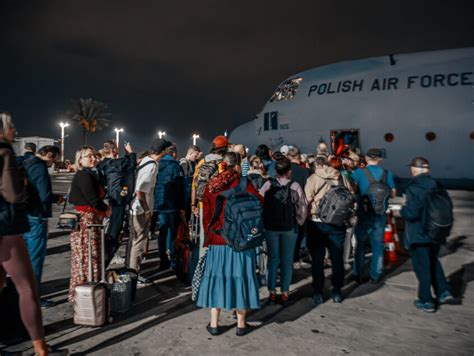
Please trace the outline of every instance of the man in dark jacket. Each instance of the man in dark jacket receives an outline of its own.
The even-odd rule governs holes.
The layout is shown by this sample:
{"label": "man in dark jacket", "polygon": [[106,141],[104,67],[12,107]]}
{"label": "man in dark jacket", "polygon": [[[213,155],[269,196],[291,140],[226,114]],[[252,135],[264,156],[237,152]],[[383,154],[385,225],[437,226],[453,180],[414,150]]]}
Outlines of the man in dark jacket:
{"label": "man in dark jacket", "polygon": [[21,167],[22,167],[25,160],[35,156],[37,148],[36,144],[31,142],[27,142],[29,143],[25,143],[24,147],[25,153],[24,152],[23,156],[18,156],[17,158],[17,162],[20,168]]}
{"label": "man in dark jacket", "polygon": [[[130,202],[132,198],[137,165],[136,160],[136,155],[133,151],[132,147],[129,142],[125,146],[126,156],[118,158],[118,148],[114,141],[106,141],[103,145],[103,152],[105,157],[97,166],[101,182],[107,189],[107,196],[109,205],[113,211],[108,222],[105,233],[105,264],[108,265],[111,261],[120,244],[120,235],[124,223],[126,212],[126,207]],[[122,262],[119,258],[115,262]]]}
{"label": "man in dark jacket", "polygon": [[[174,268],[174,257],[175,243],[178,226],[180,219],[180,211],[185,209],[185,184],[183,171],[177,159],[177,150],[175,144],[164,149],[164,154],[159,163],[159,167],[155,192],[154,210],[159,212],[159,237],[158,237],[160,256],[160,270],[167,270],[170,266]],[[171,264],[166,252],[168,248],[170,252]]]}
{"label": "man in dark jacket", "polygon": [[[61,203],[63,200],[62,196],[53,194],[52,190],[51,181],[48,170],[53,164],[59,156],[59,149],[55,146],[49,145],[41,148],[36,155],[24,161],[23,164],[28,182],[27,187],[28,198],[27,203],[27,210],[30,227],[30,231],[24,234],[24,238],[28,249],[38,287],[40,286],[44,261],[46,254],[46,250],[48,234],[48,218],[52,217],[52,203]],[[52,306],[48,301],[42,301],[42,307]]]}
{"label": "man in dark jacket", "polygon": [[406,188],[406,202],[401,211],[401,214],[406,223],[405,244],[409,250],[412,258],[413,268],[419,282],[418,297],[414,303],[417,308],[426,312],[433,312],[436,310],[434,300],[431,294],[431,285],[437,294],[439,303],[447,303],[453,300],[452,296],[441,265],[438,259],[438,255],[440,248],[440,244],[433,241],[427,234],[424,228],[422,219],[427,193],[437,187],[436,181],[429,174],[430,170],[429,161],[422,157],[415,157],[410,164],[411,172],[413,177]]}

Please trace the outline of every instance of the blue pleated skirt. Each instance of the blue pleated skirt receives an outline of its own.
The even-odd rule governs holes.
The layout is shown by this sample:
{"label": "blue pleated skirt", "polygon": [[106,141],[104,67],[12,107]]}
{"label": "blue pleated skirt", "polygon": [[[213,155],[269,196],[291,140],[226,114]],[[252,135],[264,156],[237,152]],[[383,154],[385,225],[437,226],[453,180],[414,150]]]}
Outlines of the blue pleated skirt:
{"label": "blue pleated skirt", "polygon": [[255,250],[251,249],[240,252],[236,252],[230,247],[226,245],[210,245],[208,251],[205,270],[201,283],[197,299],[197,306],[205,308],[244,309],[260,309],[259,290],[259,286],[256,274],[256,267]]}

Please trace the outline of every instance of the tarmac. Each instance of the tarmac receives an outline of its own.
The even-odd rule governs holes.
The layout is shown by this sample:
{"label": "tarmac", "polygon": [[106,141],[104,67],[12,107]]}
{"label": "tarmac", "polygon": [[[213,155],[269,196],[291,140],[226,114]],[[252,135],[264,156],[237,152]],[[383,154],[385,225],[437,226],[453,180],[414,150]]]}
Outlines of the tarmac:
{"label": "tarmac", "polygon": [[[67,301],[70,264],[69,234],[55,228],[60,207],[55,207],[55,215],[50,221],[50,235],[41,291],[42,296],[56,301],[56,306],[42,311],[48,344],[70,351],[71,355],[241,355],[245,354],[270,355],[474,355],[474,232],[474,192],[450,191],[455,207],[455,224],[447,245],[442,248],[440,259],[456,300],[455,305],[443,305],[432,315],[418,310],[412,305],[417,293],[417,282],[409,258],[401,255],[399,265],[386,269],[382,283],[377,285],[351,283],[348,272],[343,292],[345,299],[342,304],[335,304],[330,299],[315,308],[312,302],[311,276],[309,270],[295,270],[289,305],[264,305],[268,294],[263,286],[260,291],[262,308],[251,313],[248,322],[257,328],[244,337],[236,337],[235,332],[236,321],[230,310],[222,313],[222,323],[228,330],[217,338],[209,335],[205,328],[209,320],[209,311],[195,307],[190,298],[191,290],[176,279],[172,271],[156,276],[158,264],[155,240],[150,241],[150,253],[143,265],[144,275],[153,276],[153,284],[138,289],[136,301],[130,310],[114,317],[111,323],[98,329],[73,325],[72,308]],[[12,345],[0,345],[1,354],[32,354],[31,343],[23,340]],[[71,176],[61,175],[54,178],[53,186],[56,191],[66,192]],[[330,297],[328,282],[326,298]]]}

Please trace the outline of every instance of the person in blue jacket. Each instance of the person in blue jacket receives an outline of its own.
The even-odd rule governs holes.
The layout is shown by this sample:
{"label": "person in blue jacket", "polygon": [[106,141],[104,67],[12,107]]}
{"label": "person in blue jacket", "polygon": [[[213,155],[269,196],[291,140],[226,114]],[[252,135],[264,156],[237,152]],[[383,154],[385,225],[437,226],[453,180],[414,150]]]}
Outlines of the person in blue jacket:
{"label": "person in blue jacket", "polygon": [[[48,145],[39,149],[36,155],[30,157],[23,162],[23,167],[25,171],[27,180],[27,192],[28,194],[27,207],[28,220],[30,225],[30,231],[24,234],[24,237],[32,264],[38,287],[40,286],[44,262],[46,255],[46,251],[48,235],[48,218],[52,217],[52,203],[61,203],[63,199],[62,195],[53,194],[50,176],[48,170],[60,155],[59,147]],[[41,301],[42,307],[49,307],[53,304],[46,300]]]}
{"label": "person in blue jacket", "polygon": [[[174,262],[175,243],[180,217],[181,211],[185,209],[185,185],[184,174],[177,157],[177,149],[175,145],[170,143],[170,145],[164,149],[162,158],[159,161],[158,175],[155,190],[154,210],[158,212],[159,226],[159,234],[158,238],[160,258],[160,270],[165,270],[174,267]],[[166,251],[169,250],[169,258]]]}
{"label": "person in blue jacket", "polygon": [[436,308],[431,292],[432,285],[438,298],[438,302],[442,304],[450,302],[454,300],[447,282],[441,265],[438,259],[438,255],[440,248],[440,243],[437,243],[430,238],[425,231],[422,217],[427,193],[436,188],[437,184],[435,180],[429,175],[430,169],[428,160],[422,157],[415,157],[410,164],[411,172],[413,177],[408,184],[406,188],[406,202],[401,211],[401,215],[405,221],[405,236],[404,243],[406,247],[410,252],[414,271],[419,283],[418,293],[418,297],[414,302],[415,307],[426,312],[435,312]]}

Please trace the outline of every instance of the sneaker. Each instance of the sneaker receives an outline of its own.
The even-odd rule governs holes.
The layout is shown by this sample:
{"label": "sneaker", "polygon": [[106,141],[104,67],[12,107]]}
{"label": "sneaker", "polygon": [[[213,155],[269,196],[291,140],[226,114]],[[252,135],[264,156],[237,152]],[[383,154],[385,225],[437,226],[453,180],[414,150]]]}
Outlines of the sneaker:
{"label": "sneaker", "polygon": [[381,283],[381,279],[380,277],[378,278],[370,278],[370,283],[373,284],[377,284]]}
{"label": "sneaker", "polygon": [[414,304],[416,308],[426,312],[431,313],[435,312],[435,307],[434,303],[430,302],[423,302],[419,299],[414,300]]}
{"label": "sneaker", "polygon": [[352,278],[350,279],[358,284],[363,284],[363,280],[362,280],[361,276],[353,274],[352,274],[350,278]]}
{"label": "sneaker", "polygon": [[39,301],[41,302],[40,303],[41,309],[47,309],[55,306],[57,304],[54,301],[50,300],[43,299]]}
{"label": "sneaker", "polygon": [[274,292],[270,292],[268,300],[268,305],[275,305],[276,303],[276,293]]}
{"label": "sneaker", "polygon": [[283,292],[280,297],[280,304],[284,306],[288,304],[289,296],[288,292],[283,294]]}
{"label": "sneaker", "polygon": [[452,303],[455,299],[454,298],[450,292],[446,290],[439,296],[438,300],[440,304],[448,304]]}
{"label": "sneaker", "polygon": [[304,269],[308,269],[311,268],[311,264],[309,263],[303,262],[305,261],[300,261],[300,268]]}
{"label": "sneaker", "polygon": [[342,303],[343,299],[343,298],[340,292],[332,292],[332,299],[334,303]]}
{"label": "sneaker", "polygon": [[151,280],[150,280],[142,275],[138,275],[137,279],[137,283],[141,285],[149,284],[152,283]]}
{"label": "sneaker", "polygon": [[323,303],[323,298],[321,294],[319,293],[315,293],[317,294],[314,294],[312,298],[315,305],[319,305]]}
{"label": "sneaker", "polygon": [[115,254],[113,258],[110,263],[111,264],[116,264],[120,265],[125,264],[125,258],[121,257],[119,254]]}

